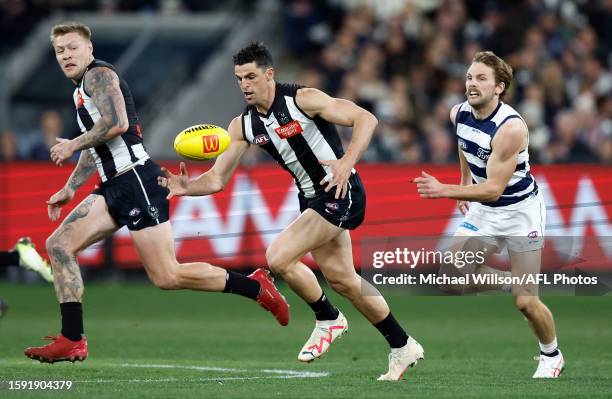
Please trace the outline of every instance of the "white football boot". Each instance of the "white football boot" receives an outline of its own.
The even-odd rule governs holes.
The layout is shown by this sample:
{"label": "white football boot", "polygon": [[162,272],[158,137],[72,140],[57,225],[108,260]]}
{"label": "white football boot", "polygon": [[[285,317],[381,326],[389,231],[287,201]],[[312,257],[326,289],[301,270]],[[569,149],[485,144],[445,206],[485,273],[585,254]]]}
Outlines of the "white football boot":
{"label": "white football boot", "polygon": [[302,348],[298,356],[298,360],[304,362],[310,362],[317,358],[318,358],[328,351],[331,344],[337,339],[341,338],[348,330],[348,322],[340,311],[337,319],[333,320],[317,321],[314,329],[310,337]]}
{"label": "white football boot", "polygon": [[539,363],[537,368],[534,374],[533,373],[533,378],[558,378],[564,369],[564,359],[562,353],[558,349],[558,353],[555,357],[546,356],[541,354],[539,357]]}
{"label": "white football boot", "polygon": [[424,359],[424,351],[421,345],[411,337],[409,337],[405,346],[398,348],[391,348],[391,352],[388,356],[389,362],[389,368],[387,373],[382,375],[377,379],[380,381],[397,381],[401,380],[407,368],[415,366],[418,360]]}
{"label": "white football boot", "polygon": [[54,279],[52,269],[44,259],[39,255],[29,237],[25,237],[19,239],[15,247],[19,254],[19,265],[25,268],[37,272],[45,281],[52,283]]}

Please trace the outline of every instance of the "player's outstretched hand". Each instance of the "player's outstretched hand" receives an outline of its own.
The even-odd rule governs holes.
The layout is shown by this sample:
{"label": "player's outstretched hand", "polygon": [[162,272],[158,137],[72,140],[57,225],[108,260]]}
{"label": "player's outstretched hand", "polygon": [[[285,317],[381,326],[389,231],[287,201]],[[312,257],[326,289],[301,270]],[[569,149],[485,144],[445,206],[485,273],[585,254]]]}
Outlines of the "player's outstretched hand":
{"label": "player's outstretched hand", "polygon": [[166,199],[170,199],[174,196],[182,196],[187,194],[187,192],[189,181],[188,173],[184,162],[181,162],[179,167],[180,171],[179,175],[175,175],[165,168],[162,167],[162,171],[164,174],[164,176],[158,176],[158,184],[162,187],[168,188],[169,192]]}
{"label": "player's outstretched hand", "polygon": [[61,214],[61,207],[67,204],[73,199],[74,195],[74,191],[70,190],[65,187],[59,191],[52,195],[48,201],[46,201],[48,208],[48,216],[51,221],[55,221],[58,220]]}
{"label": "player's outstretched hand", "polygon": [[421,198],[430,199],[441,198],[445,198],[445,185],[437,180],[434,176],[430,175],[423,171],[422,170],[421,177],[414,178],[413,182],[417,184],[417,190]]}
{"label": "player's outstretched hand", "polygon": [[324,160],[318,162],[323,165],[330,166],[331,172],[318,184],[327,185],[324,192],[329,192],[334,187],[336,186],[335,199],[345,198],[348,192],[348,181],[352,173],[353,165],[350,161],[341,158],[337,160]]}

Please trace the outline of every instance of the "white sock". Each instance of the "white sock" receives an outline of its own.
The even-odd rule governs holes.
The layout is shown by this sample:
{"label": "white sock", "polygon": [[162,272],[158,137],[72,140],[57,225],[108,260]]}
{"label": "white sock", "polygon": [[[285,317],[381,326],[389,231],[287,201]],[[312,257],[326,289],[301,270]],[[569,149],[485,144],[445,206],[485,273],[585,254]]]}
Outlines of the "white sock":
{"label": "white sock", "polygon": [[553,353],[556,349],[557,351],[557,338],[555,337],[552,342],[548,343],[549,344],[544,344],[541,342],[539,342],[540,349],[542,353],[548,354]]}

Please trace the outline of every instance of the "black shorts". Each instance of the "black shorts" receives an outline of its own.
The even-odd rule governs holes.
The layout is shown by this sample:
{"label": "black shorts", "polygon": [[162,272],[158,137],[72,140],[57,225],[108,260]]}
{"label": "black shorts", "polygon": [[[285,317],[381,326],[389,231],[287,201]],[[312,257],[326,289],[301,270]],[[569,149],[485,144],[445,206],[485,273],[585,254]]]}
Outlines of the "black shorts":
{"label": "black shorts", "polygon": [[349,179],[349,191],[344,199],[335,199],[336,187],[332,188],[329,192],[318,193],[315,197],[309,198],[299,195],[300,212],[303,212],[309,208],[314,210],[326,220],[336,226],[346,229],[352,230],[360,226],[365,217],[366,199],[365,189],[358,174],[354,172]]}
{"label": "black shorts", "polygon": [[167,188],[160,187],[157,182],[157,177],[163,175],[160,167],[151,160],[147,160],[144,165],[138,165],[132,169],[101,184],[92,193],[104,197],[111,216],[120,227],[126,225],[129,230],[139,230],[169,221],[169,202],[166,198],[169,192]]}

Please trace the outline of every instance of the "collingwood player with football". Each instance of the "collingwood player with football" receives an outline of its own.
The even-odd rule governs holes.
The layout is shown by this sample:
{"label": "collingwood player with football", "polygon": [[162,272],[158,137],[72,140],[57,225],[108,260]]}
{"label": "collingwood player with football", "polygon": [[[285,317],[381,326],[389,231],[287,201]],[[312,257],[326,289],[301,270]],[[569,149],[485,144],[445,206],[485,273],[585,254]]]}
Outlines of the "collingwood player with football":
{"label": "collingwood player with football", "polygon": [[[485,251],[489,255],[507,246],[511,265],[512,277],[535,277],[540,270],[546,217],[546,210],[542,194],[530,170],[528,149],[529,135],[525,121],[512,107],[500,100],[512,81],[512,68],[502,59],[489,51],[476,53],[467,71],[465,85],[467,101],[453,107],[449,116],[457,134],[461,172],[461,185],[442,184],[434,177],[424,172],[414,180],[421,198],[448,198],[457,200],[459,209],[466,217],[458,229],[451,245],[455,250]],[[522,312],[539,341],[540,351],[539,364],[532,378],[557,378],[564,369],[564,358],[557,346],[556,328],[551,311],[539,300],[538,283],[511,286],[517,308]],[[446,287],[449,291],[460,294],[469,290],[475,291],[503,287],[493,284],[477,287]],[[483,264],[471,270],[478,274],[503,275],[509,272],[498,271]],[[465,269],[456,265],[442,265],[441,270],[454,271]]]}
{"label": "collingwood player with football", "polygon": [[[392,315],[384,298],[380,295],[362,295],[362,288],[368,285],[355,271],[349,230],[355,229],[362,223],[365,213],[365,190],[354,167],[367,147],[377,123],[376,118],[369,112],[349,101],[331,97],[316,89],[275,82],[275,72],[270,51],[261,43],[251,43],[234,56],[234,72],[247,104],[245,111],[231,121],[228,130],[232,140],[230,146],[217,160],[212,168],[195,179],[189,179],[184,164],[180,164],[180,175],[175,175],[165,170],[167,177],[158,179],[161,186],[170,188],[170,195],[202,196],[212,194],[222,190],[239,164],[240,159],[250,145],[256,145],[268,152],[293,178],[299,192],[300,216],[278,235],[265,254],[270,269],[282,277],[297,294],[311,306],[316,318],[315,328],[298,354],[298,361],[309,362],[323,355],[334,341],[348,330],[348,320],[327,298],[310,268],[299,261],[310,252],[332,288],[345,297],[380,331],[390,346],[388,372],[380,376],[378,380],[400,380],[406,369],[424,356],[422,346],[408,335]],[[348,149],[344,152],[335,124],[353,127],[353,134]]]}
{"label": "collingwood player with football", "polygon": [[101,178],[101,184],[73,210],[47,240],[46,247],[53,267],[55,291],[60,305],[62,324],[61,334],[44,346],[25,349],[26,356],[45,362],[84,360],[88,356],[87,343],[83,329],[82,300],[84,288],[76,257],[80,251],[111,234],[126,225],[149,278],[160,288],[167,290],[186,289],[234,293],[256,300],[261,306],[273,313],[279,323],[285,326],[288,322],[288,306],[264,269],[258,269],[248,277],[202,262],[179,264],[175,258],[174,241],[169,216],[168,191],[157,184],[157,178],[162,175],[161,168],[150,159],[142,143],[142,135],[132,95],[126,82],[121,78],[112,65],[94,58],[90,28],[76,21],[53,26],[51,33],[51,41],[57,61],[62,71],[76,86],[73,97],[82,134],[72,140],[60,139],[50,150],[51,159],[60,166],[77,151],[81,151],[78,163],[64,186],[47,201],[49,218],[53,221],[59,220],[61,208],[72,200],[77,189],[84,184],[96,170]]}

